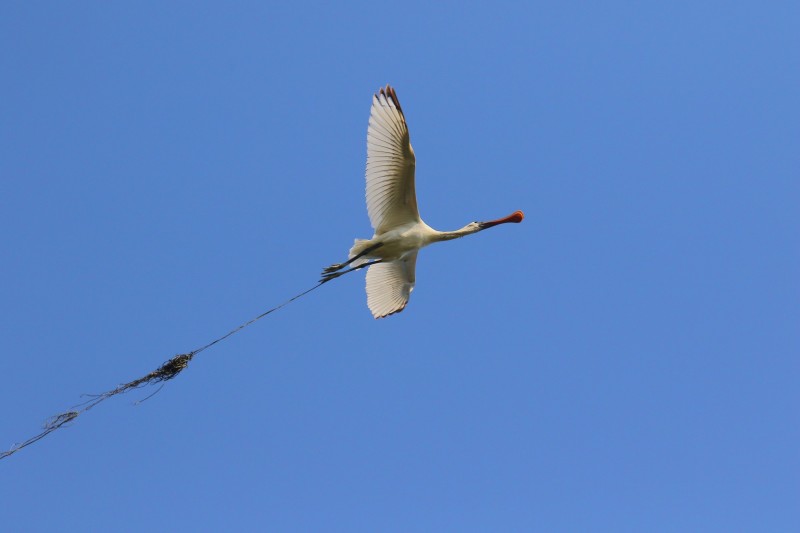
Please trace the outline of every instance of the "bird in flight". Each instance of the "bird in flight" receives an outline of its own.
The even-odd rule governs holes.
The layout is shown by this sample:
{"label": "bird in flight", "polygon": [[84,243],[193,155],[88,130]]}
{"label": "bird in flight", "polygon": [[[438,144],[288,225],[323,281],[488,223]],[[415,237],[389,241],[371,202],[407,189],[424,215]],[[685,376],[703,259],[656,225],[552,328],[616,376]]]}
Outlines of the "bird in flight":
{"label": "bird in flight", "polygon": [[401,312],[407,304],[415,283],[415,269],[418,251],[429,244],[459,238],[505,223],[520,223],[524,217],[523,211],[517,211],[506,217],[486,222],[472,222],[455,231],[437,231],[426,224],[419,216],[415,190],[415,159],[405,118],[394,88],[388,85],[373,96],[367,136],[366,192],[367,209],[374,232],[372,239],[356,239],[347,261],[331,265],[323,270],[320,282],[324,283],[344,274],[367,267],[366,283],[367,303],[372,315],[377,319]]}

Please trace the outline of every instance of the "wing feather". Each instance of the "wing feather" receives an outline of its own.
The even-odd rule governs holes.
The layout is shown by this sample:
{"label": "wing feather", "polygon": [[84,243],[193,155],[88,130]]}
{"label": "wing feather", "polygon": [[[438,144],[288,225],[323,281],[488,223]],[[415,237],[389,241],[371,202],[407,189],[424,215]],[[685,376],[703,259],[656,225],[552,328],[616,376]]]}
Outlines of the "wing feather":
{"label": "wing feather", "polygon": [[366,287],[368,307],[376,319],[385,317],[403,310],[409,301],[410,294],[413,290],[415,283],[415,268],[417,256],[416,251],[398,260],[376,264],[369,267],[366,277]]}
{"label": "wing feather", "polygon": [[405,223],[420,221],[415,194],[415,159],[406,122],[394,89],[387,85],[374,95],[369,123],[367,139],[366,192],[367,208],[371,223],[377,236]]}

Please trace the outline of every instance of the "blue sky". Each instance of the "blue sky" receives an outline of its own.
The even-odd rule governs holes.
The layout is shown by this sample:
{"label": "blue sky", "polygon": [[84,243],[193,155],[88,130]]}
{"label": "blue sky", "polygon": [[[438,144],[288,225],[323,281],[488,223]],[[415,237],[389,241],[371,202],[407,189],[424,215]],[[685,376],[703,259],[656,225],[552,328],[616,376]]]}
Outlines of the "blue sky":
{"label": "blue sky", "polygon": [[8,531],[194,530],[295,531],[792,531],[800,529],[798,428],[800,124],[799,11],[797,2],[541,3],[198,3],[19,2],[0,8],[0,271],[4,280],[0,305],[0,439],[3,449],[34,434],[46,418],[93,394],[146,374],[174,355],[198,347],[315,283],[322,267],[344,258],[353,238],[371,236],[362,190],[370,97],[383,83],[395,86],[404,107],[417,157],[417,189],[421,214],[429,225],[443,230],[524,210],[526,221],[426,249],[419,255],[416,289],[404,313],[376,322],[366,308],[363,274],[338,279],[200,355],[156,396],[135,407],[149,390],[111,399],[56,433],[0,462],[0,521]]}

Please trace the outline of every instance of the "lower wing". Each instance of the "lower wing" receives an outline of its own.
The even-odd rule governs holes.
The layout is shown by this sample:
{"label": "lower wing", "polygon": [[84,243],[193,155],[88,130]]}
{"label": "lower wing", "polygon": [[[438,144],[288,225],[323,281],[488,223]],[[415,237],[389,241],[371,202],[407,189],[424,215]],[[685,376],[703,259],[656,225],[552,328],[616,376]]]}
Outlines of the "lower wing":
{"label": "lower wing", "polygon": [[378,263],[369,267],[366,277],[366,287],[368,307],[376,319],[385,317],[403,310],[407,304],[415,283],[415,268],[417,256],[416,250],[401,259],[389,262]]}

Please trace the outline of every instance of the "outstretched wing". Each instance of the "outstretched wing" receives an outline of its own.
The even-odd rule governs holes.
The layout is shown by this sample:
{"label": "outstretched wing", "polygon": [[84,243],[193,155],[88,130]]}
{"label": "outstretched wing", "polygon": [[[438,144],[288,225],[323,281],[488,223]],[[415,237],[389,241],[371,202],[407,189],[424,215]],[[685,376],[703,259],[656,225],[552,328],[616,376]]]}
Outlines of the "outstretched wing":
{"label": "outstretched wing", "polygon": [[415,157],[410,141],[407,125],[394,89],[388,85],[374,95],[369,122],[367,139],[366,200],[369,217],[376,234],[379,235],[404,223],[420,221],[415,194]]}
{"label": "outstretched wing", "polygon": [[376,319],[385,317],[403,310],[407,304],[415,283],[415,266],[418,252],[414,251],[403,258],[395,261],[379,263],[369,267],[366,276],[366,287],[368,307]]}

